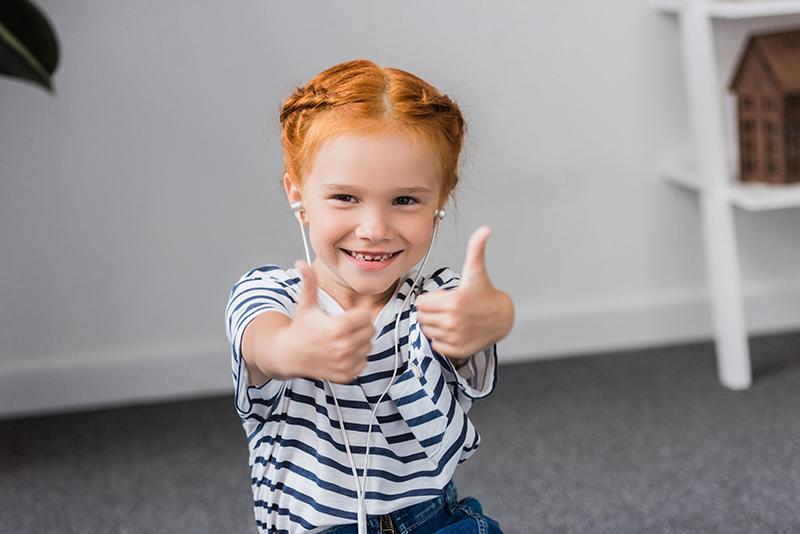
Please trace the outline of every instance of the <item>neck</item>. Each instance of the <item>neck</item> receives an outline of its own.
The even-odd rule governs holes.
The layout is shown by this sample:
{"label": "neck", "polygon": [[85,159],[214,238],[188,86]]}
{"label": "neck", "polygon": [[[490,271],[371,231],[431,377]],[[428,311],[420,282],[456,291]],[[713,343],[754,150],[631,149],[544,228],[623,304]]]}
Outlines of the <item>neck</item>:
{"label": "neck", "polygon": [[358,307],[364,307],[370,309],[376,316],[390,299],[394,293],[400,280],[399,279],[390,285],[386,290],[379,294],[361,294],[342,284],[337,282],[330,274],[324,266],[319,266],[315,260],[312,266],[317,276],[319,287],[329,295],[345,310],[347,310]]}

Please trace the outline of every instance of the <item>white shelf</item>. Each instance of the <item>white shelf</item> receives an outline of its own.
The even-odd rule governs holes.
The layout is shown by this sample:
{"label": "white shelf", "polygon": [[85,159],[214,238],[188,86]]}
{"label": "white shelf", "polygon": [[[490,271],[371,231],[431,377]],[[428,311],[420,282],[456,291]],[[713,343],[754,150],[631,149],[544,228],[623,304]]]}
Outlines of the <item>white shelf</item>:
{"label": "white shelf", "polygon": [[648,0],[654,9],[677,17],[689,107],[694,156],[686,160],[665,160],[671,166],[662,173],[670,182],[697,192],[709,285],[718,374],[721,384],[735,390],[747,389],[752,384],[752,374],[734,213],[736,208],[759,212],[771,210],[800,207],[800,185],[776,186],[765,184],[746,184],[738,182],[738,173],[732,171],[729,164],[725,141],[725,126],[722,114],[723,95],[720,88],[714,34],[717,19],[746,19],[800,15],[800,0]]}
{"label": "white shelf", "polygon": [[[800,207],[800,183],[788,185],[754,184],[737,182],[733,180],[722,189],[723,193],[731,204],[739,208],[750,211],[765,211]],[[698,193],[705,192],[707,187],[700,178],[697,172],[689,165],[675,165],[664,169],[660,174],[669,182]]]}
{"label": "white shelf", "polygon": [[690,3],[697,8],[702,9],[712,18],[731,19],[739,19],[800,14],[800,1],[796,0],[711,0],[707,1],[699,0],[651,0],[652,6],[656,9],[669,13],[678,14],[686,4]]}

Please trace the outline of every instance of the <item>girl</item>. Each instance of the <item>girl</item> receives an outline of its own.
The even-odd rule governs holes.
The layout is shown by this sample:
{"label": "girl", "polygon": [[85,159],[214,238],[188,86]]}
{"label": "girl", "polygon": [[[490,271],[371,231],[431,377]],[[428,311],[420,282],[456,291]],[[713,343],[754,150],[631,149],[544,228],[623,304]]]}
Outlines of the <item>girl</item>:
{"label": "girl", "polygon": [[[489,229],[482,226],[471,237],[461,277],[446,267],[421,276],[448,199],[455,187],[465,125],[456,103],[428,83],[409,73],[360,59],[332,66],[298,89],[283,103],[280,115],[285,171],[282,183],[300,227],[307,260],[287,269],[268,264],[245,273],[232,289],[226,310],[227,335],[231,344],[236,403],[249,443],[256,523],[260,532],[411,533],[501,532],[497,522],[483,515],[479,503],[471,497],[458,502],[452,478],[456,466],[473,454],[481,439],[466,414],[473,400],[489,395],[496,383],[496,342],[509,334],[515,310],[509,295],[494,288],[484,266],[484,251]],[[306,224],[315,258],[311,259],[305,236]]]}

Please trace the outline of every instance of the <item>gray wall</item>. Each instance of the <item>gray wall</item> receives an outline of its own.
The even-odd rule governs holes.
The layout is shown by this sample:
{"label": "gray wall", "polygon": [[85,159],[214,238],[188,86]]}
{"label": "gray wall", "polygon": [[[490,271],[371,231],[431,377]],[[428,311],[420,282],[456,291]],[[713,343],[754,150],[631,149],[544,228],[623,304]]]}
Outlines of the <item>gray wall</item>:
{"label": "gray wall", "polygon": [[[54,98],[31,85],[0,78],[0,415],[32,413],[230,391],[229,355],[224,332],[224,307],[231,285],[248,269],[268,262],[288,266],[303,254],[300,236],[279,185],[282,168],[277,110],[292,89],[331,64],[359,57],[410,70],[441,88],[460,102],[469,124],[458,210],[446,223],[432,262],[461,267],[466,239],[482,223],[494,227],[487,258],[494,283],[514,295],[519,315],[514,332],[501,346],[501,362],[550,357],[709,338],[711,330],[696,197],[663,182],[656,171],[666,158],[686,156],[690,144],[676,20],[634,0],[539,2],[316,2],[216,1],[39,1],[59,33],[63,51]],[[737,213],[749,325],[755,333],[800,326],[799,209],[760,214]],[[720,24],[719,49],[724,84],[744,38],[744,23]],[[758,23],[766,29],[800,21],[767,19]]]}

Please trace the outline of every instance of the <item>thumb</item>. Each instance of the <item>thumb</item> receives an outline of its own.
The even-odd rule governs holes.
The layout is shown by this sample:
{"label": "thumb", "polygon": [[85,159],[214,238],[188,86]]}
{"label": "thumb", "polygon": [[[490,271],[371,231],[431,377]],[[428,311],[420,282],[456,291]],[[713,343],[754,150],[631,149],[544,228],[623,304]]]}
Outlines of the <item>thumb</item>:
{"label": "thumb", "polygon": [[303,310],[311,309],[318,306],[317,295],[318,282],[315,273],[305,261],[297,260],[294,265],[299,272],[303,283],[298,297],[297,308]]}
{"label": "thumb", "polygon": [[464,266],[462,270],[461,283],[463,285],[482,276],[486,276],[485,255],[486,244],[491,233],[491,230],[489,226],[484,225],[475,230],[471,236],[468,242]]}

